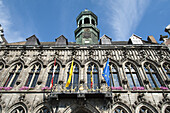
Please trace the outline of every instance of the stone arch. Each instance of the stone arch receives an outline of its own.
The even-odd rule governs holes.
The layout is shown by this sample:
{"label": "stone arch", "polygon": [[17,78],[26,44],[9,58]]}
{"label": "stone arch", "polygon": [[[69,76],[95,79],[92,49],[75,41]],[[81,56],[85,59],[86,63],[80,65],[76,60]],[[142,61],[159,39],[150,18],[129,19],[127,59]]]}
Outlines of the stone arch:
{"label": "stone arch", "polygon": [[114,110],[117,108],[123,109],[125,112],[126,113],[132,113],[131,109],[128,107],[129,106],[121,102],[116,102],[116,103],[112,105],[112,107],[111,111],[114,113]]}
{"label": "stone arch", "polygon": [[10,62],[9,61],[9,65],[13,66],[13,65],[17,63],[21,63],[23,67],[25,65],[25,61],[21,58],[16,58],[18,59],[15,59]]}
{"label": "stone arch", "polygon": [[[47,67],[52,66],[50,65],[54,65],[54,59],[53,59],[49,61],[47,65]],[[57,57],[56,59],[56,63],[59,64],[60,67],[62,67],[62,63]]]}
{"label": "stone arch", "polygon": [[84,24],[90,24],[90,20],[87,16],[85,19],[84,17]]}
{"label": "stone arch", "polygon": [[92,58],[91,58],[87,60],[86,60],[84,64],[85,64],[86,67],[89,63],[93,62],[91,63],[93,63],[97,65],[98,67],[99,68],[103,66],[103,64],[100,64],[100,62]]}
{"label": "stone arch", "polygon": [[[161,75],[160,69],[159,68],[160,66],[158,66],[158,64],[153,61],[150,60],[150,61],[149,60],[146,60],[146,61],[142,62],[142,70],[145,77],[145,79],[149,81],[148,78],[147,74],[146,74],[146,71],[145,71],[145,64],[149,63],[148,64],[151,64],[153,67],[152,67],[154,69],[154,71],[156,71],[157,74],[156,76],[158,79],[161,85],[163,85],[164,87],[165,83],[164,80],[162,76],[160,76]],[[157,76],[157,75],[159,75]],[[150,85],[151,85],[151,84]]]}
{"label": "stone arch", "polygon": [[160,67],[161,65],[162,64],[151,59],[146,58],[145,61],[142,62],[142,67],[146,61],[147,62],[148,62],[152,64],[157,67]]}
{"label": "stone arch", "polygon": [[[54,113],[51,107],[48,103],[42,102],[44,103],[40,103],[38,104],[34,107],[33,108],[33,113],[39,113],[41,109],[42,110],[46,110],[45,109],[49,111],[49,113]],[[48,113],[48,112],[47,111],[47,113]]]}
{"label": "stone arch", "polygon": [[62,112],[65,113],[78,113],[78,111],[82,108],[85,112],[86,113],[86,112],[89,113],[100,113],[95,107],[90,104],[81,105],[77,104],[74,104],[69,106]]}
{"label": "stone arch", "polygon": [[170,111],[170,101],[165,103],[164,103],[161,108],[161,113],[169,113]]}
{"label": "stone arch", "polygon": [[122,69],[123,67],[123,72],[125,76],[126,80],[127,78],[126,72],[125,69],[125,65],[128,63],[133,65],[131,66],[135,69],[137,77],[141,86],[144,86],[143,79],[142,81],[142,76],[140,75],[142,75],[138,67],[139,67],[140,64],[137,62],[131,59],[126,60],[124,63],[123,61]]}
{"label": "stone arch", "polygon": [[155,107],[150,104],[146,102],[142,102],[138,104],[135,109],[135,113],[139,113],[141,108],[143,107],[149,110],[153,113],[158,113],[157,109]]}
{"label": "stone arch", "polygon": [[8,108],[7,113],[11,113],[13,111],[17,109],[21,109],[25,112],[23,113],[28,113],[28,109],[26,105],[27,104],[22,103],[24,102],[18,102],[20,103],[16,103],[9,107],[9,110]]}
{"label": "stone arch", "polygon": [[29,66],[30,68],[33,64],[38,63],[41,65],[42,68],[44,64],[42,60],[38,58],[37,58],[35,59],[31,61],[30,60]]}

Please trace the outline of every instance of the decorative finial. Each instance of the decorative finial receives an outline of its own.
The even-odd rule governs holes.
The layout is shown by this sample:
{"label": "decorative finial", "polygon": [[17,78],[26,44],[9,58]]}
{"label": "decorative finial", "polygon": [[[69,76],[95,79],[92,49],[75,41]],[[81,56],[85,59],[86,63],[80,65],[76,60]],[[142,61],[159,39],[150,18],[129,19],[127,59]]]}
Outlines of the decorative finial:
{"label": "decorative finial", "polygon": [[85,11],[89,11],[86,7]]}

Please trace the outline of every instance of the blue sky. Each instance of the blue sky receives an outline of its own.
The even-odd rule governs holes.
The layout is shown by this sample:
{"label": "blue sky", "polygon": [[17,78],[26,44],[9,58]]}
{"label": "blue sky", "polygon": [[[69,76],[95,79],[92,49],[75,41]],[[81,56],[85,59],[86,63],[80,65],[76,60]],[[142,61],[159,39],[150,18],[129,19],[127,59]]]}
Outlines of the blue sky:
{"label": "blue sky", "polygon": [[55,38],[59,37],[60,35],[64,35],[69,41],[73,42],[75,41],[74,32],[76,28],[76,18],[80,12],[87,8],[93,12],[98,16],[98,28],[100,31],[100,37],[105,34],[113,39],[111,41],[127,41],[133,33],[139,36],[145,41],[149,35],[153,35],[160,44],[159,39],[160,35],[169,35],[164,32],[165,27],[170,23],[170,13],[169,15],[170,7],[170,1],[166,0],[0,0],[0,22],[4,30],[5,37],[8,42],[12,42],[25,41],[29,37],[35,34],[40,41],[43,42],[47,41],[50,42],[55,41]]}

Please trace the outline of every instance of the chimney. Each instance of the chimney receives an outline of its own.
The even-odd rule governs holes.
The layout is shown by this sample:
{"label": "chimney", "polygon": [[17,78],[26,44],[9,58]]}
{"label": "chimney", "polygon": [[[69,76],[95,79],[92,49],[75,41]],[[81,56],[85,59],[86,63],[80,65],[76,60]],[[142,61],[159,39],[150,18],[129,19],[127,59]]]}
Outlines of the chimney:
{"label": "chimney", "polygon": [[151,35],[152,36],[148,36],[147,40],[152,43],[157,43],[157,42],[153,36]]}

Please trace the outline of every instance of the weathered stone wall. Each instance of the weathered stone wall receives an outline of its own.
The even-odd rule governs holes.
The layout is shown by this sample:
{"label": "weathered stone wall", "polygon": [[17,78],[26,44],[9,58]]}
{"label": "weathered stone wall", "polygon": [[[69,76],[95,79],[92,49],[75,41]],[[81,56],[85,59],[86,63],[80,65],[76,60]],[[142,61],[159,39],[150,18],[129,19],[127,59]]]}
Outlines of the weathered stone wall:
{"label": "weathered stone wall", "polygon": [[[33,113],[37,111],[42,108],[48,108],[51,113],[60,112],[58,113],[78,112],[79,108],[87,112],[101,112],[105,113],[112,112],[117,108],[124,110],[129,113],[138,113],[140,108],[144,106],[144,108],[149,109],[154,113],[164,113],[168,105],[170,108],[170,91],[154,90],[148,82],[147,76],[144,71],[144,63],[148,62],[154,65],[158,72],[161,77],[162,81],[165,86],[170,88],[170,80],[163,69],[163,63],[170,63],[170,55],[168,50],[166,46],[158,45],[150,46],[142,45],[144,46],[139,45],[133,46],[134,45],[110,46],[105,45],[101,46],[93,45],[95,46],[65,46],[61,47],[53,46],[55,47],[45,46],[1,46],[0,51],[0,61],[2,65],[3,63],[3,68],[0,72],[0,83],[2,87],[9,76],[9,72],[12,66],[19,62],[24,66],[13,88],[8,91],[4,90],[0,90],[1,93],[0,98],[1,111],[9,113],[18,107],[22,107],[26,111],[29,113]],[[111,63],[115,64],[118,69],[118,73],[120,77],[120,83],[124,90],[117,90],[111,91],[112,93],[111,97],[107,98],[104,97],[100,98],[87,98],[87,96],[80,98],[76,98],[78,97],[63,99],[65,98],[48,98],[50,94],[50,91],[43,92],[41,88],[45,86],[47,79],[49,67],[54,62],[54,58],[56,56],[57,62],[60,66],[60,70],[58,82],[62,87],[67,81],[66,77],[68,69],[73,57],[75,62],[79,67],[79,83],[86,84],[87,82],[87,68],[89,63],[92,62],[97,65],[99,72],[99,76],[100,86],[104,88],[106,84],[103,81],[102,72],[106,62],[107,58],[109,58]],[[134,91],[129,87],[127,78],[124,70],[126,61],[134,64],[137,68],[138,74],[141,79],[139,80],[145,88],[145,90],[139,91]],[[23,86],[24,86],[29,74],[31,66],[36,62],[40,63],[42,68],[36,86],[32,90],[24,91],[18,90]]]}

